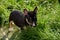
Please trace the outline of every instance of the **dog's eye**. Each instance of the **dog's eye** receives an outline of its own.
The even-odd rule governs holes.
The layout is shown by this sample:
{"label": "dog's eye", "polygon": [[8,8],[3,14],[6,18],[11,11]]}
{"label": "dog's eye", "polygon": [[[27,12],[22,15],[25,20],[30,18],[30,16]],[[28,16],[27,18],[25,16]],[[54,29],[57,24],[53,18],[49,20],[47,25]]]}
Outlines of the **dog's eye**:
{"label": "dog's eye", "polygon": [[36,18],[35,15],[34,18]]}
{"label": "dog's eye", "polygon": [[31,17],[30,18],[31,20]]}

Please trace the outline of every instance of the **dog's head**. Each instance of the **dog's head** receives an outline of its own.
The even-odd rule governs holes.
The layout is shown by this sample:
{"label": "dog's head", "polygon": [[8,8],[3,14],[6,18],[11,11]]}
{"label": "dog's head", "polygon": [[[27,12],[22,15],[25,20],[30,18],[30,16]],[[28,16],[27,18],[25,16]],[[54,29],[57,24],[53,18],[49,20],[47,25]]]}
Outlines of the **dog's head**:
{"label": "dog's head", "polygon": [[36,6],[33,11],[26,11],[25,9],[26,14],[27,12],[29,16],[29,22],[32,23],[32,26],[36,26],[37,24],[37,16],[36,16],[38,8]]}

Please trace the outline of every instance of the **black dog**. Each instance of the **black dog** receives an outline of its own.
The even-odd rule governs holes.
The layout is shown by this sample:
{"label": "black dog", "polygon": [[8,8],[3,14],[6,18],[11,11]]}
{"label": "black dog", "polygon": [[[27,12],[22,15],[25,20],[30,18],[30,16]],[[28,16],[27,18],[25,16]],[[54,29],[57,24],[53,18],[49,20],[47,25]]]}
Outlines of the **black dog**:
{"label": "black dog", "polygon": [[[11,26],[12,28],[11,24],[12,26],[12,22],[14,22],[14,24],[21,28],[22,31],[23,29],[23,27],[30,24],[26,23],[24,14],[18,11],[12,11],[9,17],[10,28]],[[36,8],[32,11],[28,11],[27,14],[28,12],[28,20],[31,24],[32,22],[32,25],[30,25],[35,27],[37,24],[37,15],[36,17],[37,11],[37,7],[34,7]]]}

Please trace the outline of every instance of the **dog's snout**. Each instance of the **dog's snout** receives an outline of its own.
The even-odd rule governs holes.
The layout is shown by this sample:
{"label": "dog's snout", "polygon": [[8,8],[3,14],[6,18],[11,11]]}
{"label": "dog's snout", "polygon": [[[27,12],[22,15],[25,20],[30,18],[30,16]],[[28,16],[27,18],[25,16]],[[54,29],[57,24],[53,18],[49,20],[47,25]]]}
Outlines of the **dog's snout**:
{"label": "dog's snout", "polygon": [[33,21],[33,26],[35,26],[35,23]]}

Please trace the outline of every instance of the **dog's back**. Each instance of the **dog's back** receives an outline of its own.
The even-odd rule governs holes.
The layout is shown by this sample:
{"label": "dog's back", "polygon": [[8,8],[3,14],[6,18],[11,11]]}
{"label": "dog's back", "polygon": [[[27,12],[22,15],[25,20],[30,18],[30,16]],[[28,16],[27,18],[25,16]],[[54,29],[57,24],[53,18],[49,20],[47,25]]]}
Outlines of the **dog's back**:
{"label": "dog's back", "polygon": [[9,18],[9,21],[13,21],[15,25],[16,24],[19,28],[20,27],[24,26],[24,16],[21,12],[17,11],[12,11]]}

